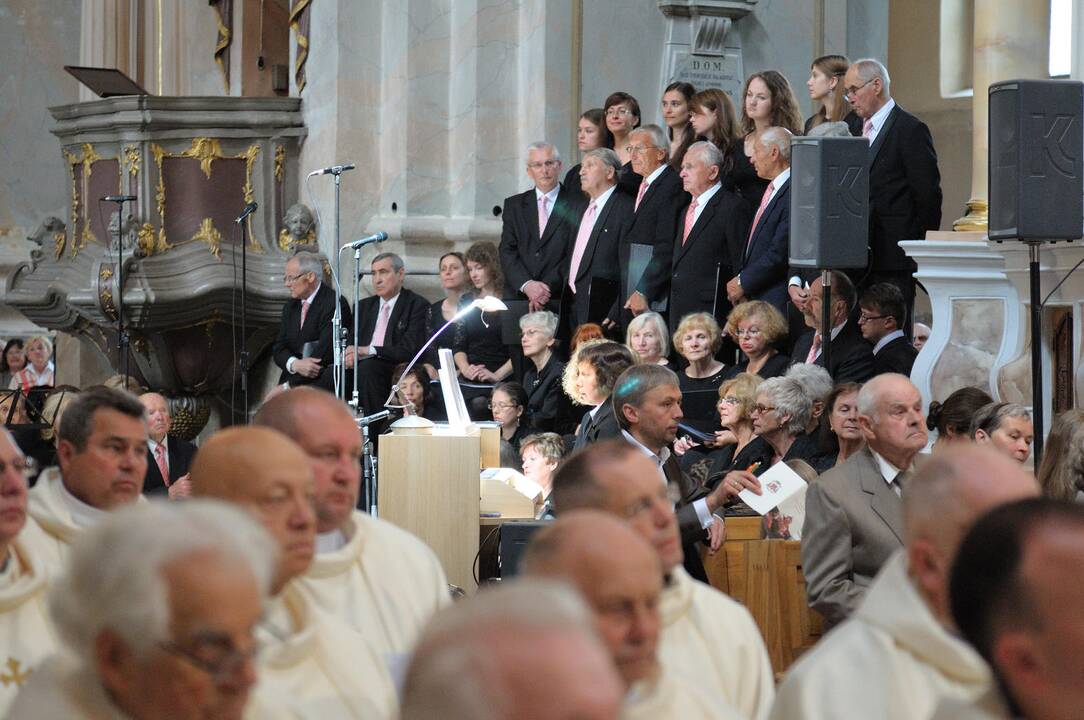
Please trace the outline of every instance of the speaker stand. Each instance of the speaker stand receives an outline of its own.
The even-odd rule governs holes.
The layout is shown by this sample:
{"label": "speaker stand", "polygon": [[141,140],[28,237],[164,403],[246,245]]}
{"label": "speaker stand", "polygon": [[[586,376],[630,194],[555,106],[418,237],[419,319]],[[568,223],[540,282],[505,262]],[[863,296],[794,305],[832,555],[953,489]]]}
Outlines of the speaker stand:
{"label": "speaker stand", "polygon": [[832,337],[832,295],[831,290],[832,270],[821,269],[822,291],[822,304],[821,355],[824,360],[824,368],[830,372],[830,368]]}
{"label": "speaker stand", "polygon": [[1034,432],[1033,459],[1035,469],[1039,467],[1043,450],[1044,432],[1044,412],[1042,360],[1042,320],[1040,262],[1040,253],[1041,241],[1028,241],[1029,255],[1030,317],[1032,378],[1032,412]]}

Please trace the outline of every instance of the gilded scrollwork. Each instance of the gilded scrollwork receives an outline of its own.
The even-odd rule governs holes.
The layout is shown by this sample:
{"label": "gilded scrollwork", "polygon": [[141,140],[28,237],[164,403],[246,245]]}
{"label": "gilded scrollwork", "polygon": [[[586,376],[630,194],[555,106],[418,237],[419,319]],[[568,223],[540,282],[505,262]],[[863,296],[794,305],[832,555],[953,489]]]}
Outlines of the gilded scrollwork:
{"label": "gilded scrollwork", "polygon": [[54,244],[54,259],[59,260],[64,251],[66,243],[66,232],[57,232],[53,234]]}
{"label": "gilded scrollwork", "polygon": [[141,168],[141,154],[138,146],[128,146],[123,149],[125,167],[129,175],[133,177],[137,176]]}
{"label": "gilded scrollwork", "polygon": [[114,273],[111,265],[107,264],[102,264],[99,269],[98,290],[100,305],[108,316],[115,318],[117,314],[110,285]]}
{"label": "gilded scrollwork", "polygon": [[[80,203],[79,197],[85,198],[89,197],[89,183],[93,163],[103,160],[117,160],[117,158],[106,158],[100,155],[91,143],[81,143],[81,156],[67,149],[63,150],[68,167],[72,184],[71,215],[73,237],[69,246],[70,257],[74,258],[89,242],[98,242],[91,228],[90,218],[85,216],[86,210],[89,206],[89,202]],[[77,235],[76,228],[79,222],[81,209],[84,214],[82,230]],[[121,187],[117,189],[122,191],[123,173],[121,173]]]}
{"label": "gilded scrollwork", "polygon": [[217,259],[221,259],[221,242],[222,238],[221,234],[214,226],[212,218],[204,218],[197,233],[190,240],[197,241],[207,244],[211,252]]}
{"label": "gilded scrollwork", "polygon": [[275,149],[274,166],[274,175],[277,181],[281,183],[284,178],[286,155],[286,149],[284,145],[278,144]]}

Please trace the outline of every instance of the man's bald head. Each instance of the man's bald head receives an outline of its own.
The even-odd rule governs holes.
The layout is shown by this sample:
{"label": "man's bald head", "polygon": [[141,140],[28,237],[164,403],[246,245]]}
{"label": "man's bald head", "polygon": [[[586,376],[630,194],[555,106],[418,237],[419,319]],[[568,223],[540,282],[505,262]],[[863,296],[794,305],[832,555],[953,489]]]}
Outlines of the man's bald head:
{"label": "man's bald head", "polygon": [[278,395],[263,405],[253,420],[255,425],[273,428],[293,438],[307,455],[314,475],[318,531],[322,533],[345,528],[357,504],[360,486],[362,439],[352,413],[343,402],[327,391],[302,386]]}
{"label": "man's bald head", "polygon": [[948,585],[951,566],[961,540],[978,518],[997,506],[1038,495],[1040,490],[1034,476],[1019,464],[988,448],[968,445],[940,450],[920,467],[905,489],[903,496],[905,535],[911,575],[933,610],[946,623],[949,619]]}
{"label": "man's bald head", "polygon": [[583,510],[564,515],[533,537],[524,559],[524,570],[527,575],[565,580],[577,588],[594,611],[598,628],[613,656],[618,669],[628,685],[652,677],[658,670],[656,651],[660,627],[658,601],[662,588],[662,572],[654,550],[630,526],[607,513]]}
{"label": "man's bald head", "polygon": [[280,565],[274,588],[276,594],[289,579],[304,572],[312,561],[315,538],[314,483],[308,457],[294,442],[279,432],[266,427],[231,427],[216,433],[199,449],[190,471],[193,496],[221,499],[241,505],[255,514],[278,541],[280,548]]}

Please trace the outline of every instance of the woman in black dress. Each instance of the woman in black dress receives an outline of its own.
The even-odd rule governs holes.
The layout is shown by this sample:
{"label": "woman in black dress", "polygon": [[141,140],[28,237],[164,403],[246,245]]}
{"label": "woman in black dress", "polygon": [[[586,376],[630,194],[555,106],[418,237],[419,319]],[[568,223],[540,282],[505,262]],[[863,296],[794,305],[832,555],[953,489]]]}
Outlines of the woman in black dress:
{"label": "woman in black dress", "polygon": [[556,340],[555,335],[559,320],[553,312],[539,311],[520,317],[521,345],[526,362],[522,385],[527,393],[526,409],[524,424],[535,432],[553,431],[562,434],[569,432],[575,427],[576,421],[571,412],[571,405],[561,386],[565,365],[555,353]]}
{"label": "woman in black dress", "polygon": [[[512,374],[512,365],[508,349],[502,339],[500,312],[470,312],[462,322],[456,333],[454,358],[460,375],[469,382],[492,384],[501,382]],[[490,241],[479,241],[470,246],[465,256],[469,275],[478,298],[493,296],[500,297],[503,280],[496,246]]]}
{"label": "woman in black dress", "polygon": [[805,121],[803,131],[807,136],[814,127],[827,122],[845,122],[853,136],[862,136],[863,121],[853,110],[845,96],[843,79],[850,65],[849,60],[843,55],[826,55],[816,59],[812,64],[810,77],[806,84],[811,99],[820,105],[817,111]]}
{"label": "woman in black dress", "polygon": [[728,368],[714,357],[722,342],[721,331],[714,317],[707,313],[691,313],[682,319],[673,336],[674,349],[689,363],[686,368],[678,373],[686,424],[704,432],[711,432],[718,427],[718,415],[715,409],[716,393]]}
{"label": "woman in black dress", "polygon": [[791,363],[789,357],[780,353],[778,347],[787,337],[787,324],[781,313],[773,306],[765,301],[754,300],[739,304],[731,312],[727,319],[726,329],[728,335],[736,340],[743,358],[729,370],[727,377],[732,377],[745,372],[755,374],[764,379],[784,375]]}
{"label": "woman in black dress", "polygon": [[[586,111],[579,117],[577,133],[577,144],[581,157],[591,150],[604,147],[613,149],[613,136],[607,127],[605,112],[600,108],[594,108]],[[576,163],[565,175],[563,186],[575,196],[579,196],[582,192],[579,175],[582,163]]]}
{"label": "woman in black dress", "polygon": [[641,125],[640,114],[640,107],[636,99],[627,93],[618,91],[608,96],[604,104],[606,126],[613,136],[613,148],[622,164],[618,179],[618,189],[635,197],[642,179],[631,167],[631,154],[628,150],[629,144],[629,133]]}
{"label": "woman in black dress", "polygon": [[520,443],[530,432],[523,421],[523,417],[526,407],[527,395],[523,387],[518,383],[511,381],[501,383],[495,386],[490,397],[489,407],[494,421],[500,423],[501,429],[501,439],[509,443],[518,463],[520,456]]}
{"label": "woman in black dress", "polygon": [[736,141],[739,135],[737,116],[733,103],[728,95],[719,88],[708,88],[695,94],[689,104],[691,125],[698,136],[712,143],[723,153],[724,159],[721,181],[728,190],[734,191],[732,176],[736,161],[734,154]]}
{"label": "woman in black dress", "polygon": [[775,70],[767,70],[750,75],[743,90],[740,117],[740,130],[741,136],[734,146],[735,167],[731,175],[732,182],[740,195],[754,207],[759,206],[769,181],[759,177],[749,158],[753,153],[753,146],[760,132],[772,126],[785,128],[794,135],[800,135],[802,122],[793,90],[784,76]]}
{"label": "woman in black dress", "polygon": [[695,87],[688,82],[676,81],[666,86],[662,100],[662,113],[670,144],[669,163],[674,170],[680,172],[682,161],[687,149],[696,139],[696,133],[690,121],[689,103],[695,94]]}
{"label": "woman in black dress", "polygon": [[[473,299],[472,287],[463,255],[458,252],[449,252],[442,255],[438,262],[440,281],[446,297],[434,303],[427,309],[424,336],[427,339],[453,318],[455,314]],[[437,379],[438,351],[441,347],[453,348],[455,333],[450,327],[428,350],[424,358],[424,366],[431,379]]]}

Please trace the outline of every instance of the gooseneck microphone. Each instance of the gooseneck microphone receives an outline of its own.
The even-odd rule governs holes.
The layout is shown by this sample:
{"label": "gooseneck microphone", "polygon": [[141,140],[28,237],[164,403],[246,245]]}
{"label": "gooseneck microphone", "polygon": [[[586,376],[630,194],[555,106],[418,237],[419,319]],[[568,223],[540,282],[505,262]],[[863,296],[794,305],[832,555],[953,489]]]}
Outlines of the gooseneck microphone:
{"label": "gooseneck microphone", "polygon": [[254,212],[255,212],[258,207],[258,202],[249,202],[245,207],[240,215],[236,218],[235,222],[239,224],[246,218]]}
{"label": "gooseneck microphone", "polygon": [[128,202],[137,200],[137,196],[133,195],[108,195],[100,198],[101,201],[116,202]]}
{"label": "gooseneck microphone", "polygon": [[381,231],[363,238],[356,240],[349,244],[350,249],[356,249],[372,243],[381,243],[388,239],[388,236],[386,232]]}
{"label": "gooseneck microphone", "polygon": [[310,177],[327,174],[337,175],[350,170],[356,169],[356,165],[353,163],[345,163],[347,164],[336,165],[312,171],[307,175]]}

